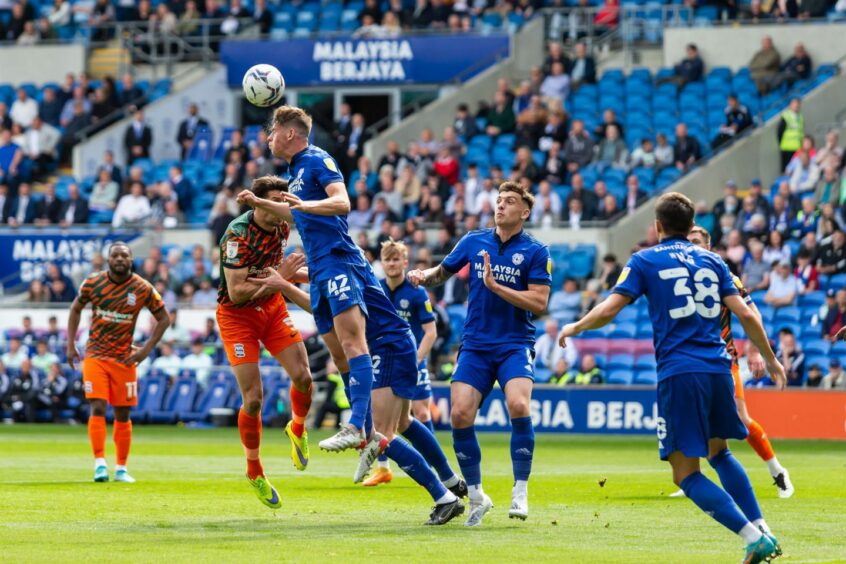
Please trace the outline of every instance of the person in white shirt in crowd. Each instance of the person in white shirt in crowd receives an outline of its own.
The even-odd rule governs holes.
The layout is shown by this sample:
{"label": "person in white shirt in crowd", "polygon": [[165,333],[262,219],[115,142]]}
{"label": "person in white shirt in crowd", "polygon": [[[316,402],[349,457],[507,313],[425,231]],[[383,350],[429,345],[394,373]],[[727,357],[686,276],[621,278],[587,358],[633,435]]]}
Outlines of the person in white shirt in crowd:
{"label": "person in white shirt in crowd", "polygon": [[656,136],[656,145],[654,151],[657,168],[662,168],[673,165],[674,161],[674,151],[672,146],[668,142],[665,134],[660,132]]}
{"label": "person in white shirt in crowd", "polygon": [[807,192],[813,192],[815,189],[820,177],[820,168],[812,158],[806,150],[799,153],[798,159],[790,174],[789,185],[792,194],[803,194]]}
{"label": "person in white shirt in crowd", "polygon": [[478,214],[482,210],[485,201],[489,204],[491,208],[495,208],[496,204],[496,199],[498,195],[498,191],[495,187],[493,181],[489,178],[484,178],[481,184],[481,189],[476,196],[474,201],[472,203],[472,207],[470,201],[466,202],[467,212],[474,215]]}
{"label": "person in white shirt in crowd", "polygon": [[196,378],[199,384],[203,387],[207,385],[211,367],[213,366],[212,358],[204,352],[204,344],[202,338],[197,338],[192,341],[191,352],[182,359],[181,367],[184,369],[190,369],[195,371]]}
{"label": "person in white shirt in crowd", "polygon": [[33,119],[30,128],[23,134],[24,140],[22,149],[27,156],[32,160],[35,166],[33,172],[36,177],[40,177],[44,175],[49,167],[56,161],[57,155],[56,150],[61,137],[59,130],[51,125],[44,122],[37,114]]}
{"label": "person in white shirt in crowd", "polygon": [[769,288],[764,298],[764,302],[774,307],[781,307],[793,305],[800,290],[798,281],[792,271],[790,262],[786,261],[780,261],[770,275],[770,283]]}
{"label": "person in white shirt in crowd", "polygon": [[98,212],[114,210],[116,208],[119,189],[117,182],[113,181],[110,172],[104,169],[99,172],[99,179],[94,185],[89,200],[89,209]]}
{"label": "person in white shirt in crowd", "polygon": [[207,308],[216,307],[217,303],[217,290],[212,286],[211,279],[207,276],[200,279],[199,286],[192,297],[191,302],[192,306],[196,308]]}
{"label": "person in white shirt in crowd", "polygon": [[151,208],[149,200],[144,193],[144,185],[140,182],[135,181],[130,185],[130,193],[123,196],[119,201],[115,210],[112,222],[112,226],[116,228],[121,227],[128,223],[132,223],[136,224],[142,222],[150,216],[151,212]]}
{"label": "person in white shirt in crowd", "polygon": [[[542,204],[533,208],[530,218],[531,222],[538,224],[545,215],[550,214],[556,222],[560,217],[562,206],[561,198],[558,193],[552,190],[551,185],[548,181],[542,180],[538,185],[538,191],[536,197],[536,201]],[[549,201],[549,208],[547,211],[543,203],[547,198]]]}
{"label": "person in white shirt in crowd", "polygon": [[187,329],[177,323],[178,311],[172,308],[169,312],[169,316],[170,324],[168,328],[165,332],[162,338],[163,341],[174,342],[178,344],[182,344],[190,342],[190,335]]}
{"label": "person in white shirt in crowd", "polygon": [[22,343],[20,337],[14,336],[8,340],[8,350],[0,358],[4,366],[8,369],[12,369],[16,370],[20,368],[24,361],[28,359],[28,350]]}
{"label": "person in white shirt in crowd", "polygon": [[30,97],[24,88],[19,88],[17,92],[17,98],[11,106],[9,114],[13,122],[25,129],[30,127],[33,121],[38,115],[39,110],[37,101]]}
{"label": "person in white shirt in crowd", "polygon": [[571,278],[567,278],[563,283],[561,289],[552,293],[548,307],[549,315],[557,322],[561,324],[571,323],[576,320],[582,308],[582,297],[575,280]]}
{"label": "person in white shirt in crowd", "polygon": [[583,205],[581,201],[577,199],[572,199],[570,202],[568,212],[566,219],[568,221],[570,229],[577,230],[581,229],[581,223],[584,219]]}
{"label": "person in white shirt in crowd", "polygon": [[570,77],[565,72],[564,65],[560,62],[554,62],[551,69],[551,74],[544,79],[540,87],[540,94],[544,99],[545,103],[549,104],[553,101],[557,101],[563,104],[566,100],[569,94],[570,88]]}
{"label": "person in white shirt in crowd", "polygon": [[177,377],[182,366],[182,360],[174,351],[173,345],[164,341],[159,347],[159,354],[156,359],[152,362],[151,368],[159,370],[170,377],[173,378]]}
{"label": "person in white shirt in crowd", "polygon": [[569,366],[574,366],[577,361],[577,354],[576,347],[572,346],[572,342],[568,339],[567,348],[561,348],[558,344],[558,339],[559,323],[554,319],[548,319],[544,325],[544,334],[539,337],[535,344],[535,358],[534,363],[536,368],[545,368],[550,370],[554,370],[558,364],[559,359],[564,358]]}

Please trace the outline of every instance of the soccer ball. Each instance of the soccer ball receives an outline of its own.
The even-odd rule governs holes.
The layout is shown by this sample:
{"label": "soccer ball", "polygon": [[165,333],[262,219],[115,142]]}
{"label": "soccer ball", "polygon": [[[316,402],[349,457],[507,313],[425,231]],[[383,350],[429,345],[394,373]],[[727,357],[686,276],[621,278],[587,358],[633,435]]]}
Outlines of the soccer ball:
{"label": "soccer ball", "polygon": [[257,64],[250,68],[243,77],[242,84],[245,97],[252,104],[259,107],[269,107],[274,105],[280,101],[284,93],[285,85],[284,79],[280,71],[272,65],[266,64]]}

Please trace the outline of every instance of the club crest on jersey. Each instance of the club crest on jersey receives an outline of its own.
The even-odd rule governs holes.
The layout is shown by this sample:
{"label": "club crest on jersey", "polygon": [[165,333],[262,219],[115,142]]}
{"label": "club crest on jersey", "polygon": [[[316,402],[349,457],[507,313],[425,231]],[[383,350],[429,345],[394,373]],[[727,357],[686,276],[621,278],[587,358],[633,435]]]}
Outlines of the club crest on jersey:
{"label": "club crest on jersey", "polygon": [[515,253],[512,257],[512,263],[516,266],[518,266],[523,263],[524,259],[524,255],[520,253]]}
{"label": "club crest on jersey", "polygon": [[404,309],[407,309],[409,306],[410,305],[408,300],[407,299],[403,299],[401,300],[400,301],[400,307]]}
{"label": "club crest on jersey", "polygon": [[237,241],[228,241],[226,247],[226,257],[229,259],[234,259],[238,256],[238,252],[239,244]]}
{"label": "club crest on jersey", "polygon": [[137,302],[136,295],[135,293],[131,292],[130,291],[127,295],[127,302],[128,306],[133,307],[135,306]]}

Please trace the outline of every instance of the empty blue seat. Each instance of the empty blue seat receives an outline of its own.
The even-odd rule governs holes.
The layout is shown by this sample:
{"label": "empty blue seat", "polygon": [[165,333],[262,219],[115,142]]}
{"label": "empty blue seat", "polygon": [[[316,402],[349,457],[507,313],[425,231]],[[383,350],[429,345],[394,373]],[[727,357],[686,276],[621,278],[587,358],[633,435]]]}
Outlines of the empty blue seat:
{"label": "empty blue seat", "polygon": [[134,417],[138,422],[142,422],[146,420],[151,412],[160,411],[163,404],[167,389],[167,378],[164,376],[157,376],[149,375],[145,378],[139,379],[138,383],[139,399],[138,405],[135,411]]}
{"label": "empty blue seat", "polygon": [[634,357],[630,354],[616,354],[609,357],[605,365],[606,370],[617,370],[621,369],[630,370],[634,367]]}
{"label": "empty blue seat", "polygon": [[831,348],[831,344],[830,342],[820,338],[816,338],[809,340],[803,340],[802,346],[803,352],[807,355],[828,355]]}
{"label": "empty blue seat", "polygon": [[791,323],[799,323],[801,320],[801,311],[798,307],[792,306],[782,307],[775,310],[774,323],[786,322]]}
{"label": "empty blue seat", "polygon": [[636,385],[651,385],[653,386],[657,384],[657,373],[653,370],[640,370],[636,372],[636,373],[632,383]]}
{"label": "empty blue seat", "polygon": [[211,410],[226,407],[227,403],[232,392],[233,387],[231,382],[225,380],[210,382],[206,390],[200,397],[197,402],[197,406],[195,411],[188,411],[180,414],[180,420],[186,422],[205,421],[210,418]]}
{"label": "empty blue seat", "polygon": [[637,358],[634,365],[634,368],[639,371],[653,371],[657,368],[657,364],[654,355],[644,355]]}
{"label": "empty blue seat", "polygon": [[608,374],[606,381],[607,384],[612,385],[630,385],[634,378],[634,373],[630,370],[614,370]]}
{"label": "empty blue seat", "polygon": [[178,420],[180,414],[184,412],[188,412],[192,411],[197,395],[197,381],[193,378],[179,378],[173,385],[168,393],[161,411],[151,411],[149,415],[149,421],[155,423],[172,423]]}

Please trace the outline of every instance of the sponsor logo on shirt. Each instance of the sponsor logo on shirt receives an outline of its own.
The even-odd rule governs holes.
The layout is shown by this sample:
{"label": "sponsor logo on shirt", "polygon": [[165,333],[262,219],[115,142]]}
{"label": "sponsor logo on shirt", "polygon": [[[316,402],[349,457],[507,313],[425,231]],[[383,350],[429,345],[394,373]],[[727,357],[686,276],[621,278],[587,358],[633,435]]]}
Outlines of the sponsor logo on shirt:
{"label": "sponsor logo on shirt", "polygon": [[136,305],[137,301],[136,294],[133,292],[129,292],[127,295],[127,305],[131,307],[137,306]]}
{"label": "sponsor logo on shirt", "polygon": [[234,259],[238,256],[238,252],[239,244],[237,241],[228,241],[226,247],[226,257],[229,259]]}

